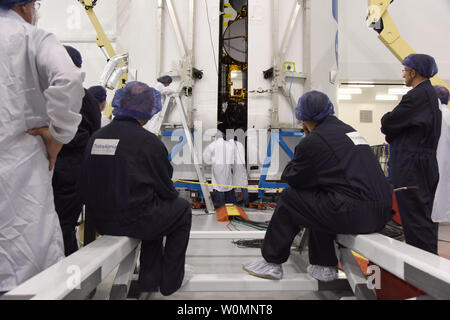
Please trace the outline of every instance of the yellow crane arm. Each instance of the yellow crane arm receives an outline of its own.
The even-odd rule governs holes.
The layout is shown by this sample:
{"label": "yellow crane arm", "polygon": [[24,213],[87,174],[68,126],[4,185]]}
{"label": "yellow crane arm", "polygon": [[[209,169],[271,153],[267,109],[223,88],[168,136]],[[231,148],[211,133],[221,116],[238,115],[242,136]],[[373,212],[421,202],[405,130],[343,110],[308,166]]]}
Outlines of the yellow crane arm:
{"label": "yellow crane arm", "polygon": [[[379,38],[383,43],[394,55],[401,63],[409,54],[415,53],[414,49],[403,39],[397,27],[388,11],[388,7],[394,0],[368,0],[369,7],[368,9],[367,24],[379,33]],[[449,85],[437,75],[430,79],[433,85],[440,85],[450,89]]]}
{"label": "yellow crane arm", "polygon": [[[103,28],[94,11],[97,0],[78,0],[83,6],[91,22],[97,33],[97,38],[96,42],[100,49],[105,50],[107,57],[108,62],[112,57],[116,56],[116,53],[109,40]],[[124,87],[128,79],[128,74],[126,73],[120,77],[116,90]],[[104,112],[103,112],[107,117],[111,117],[112,111],[113,109],[110,103]],[[124,64],[123,63],[118,65],[120,66]]]}

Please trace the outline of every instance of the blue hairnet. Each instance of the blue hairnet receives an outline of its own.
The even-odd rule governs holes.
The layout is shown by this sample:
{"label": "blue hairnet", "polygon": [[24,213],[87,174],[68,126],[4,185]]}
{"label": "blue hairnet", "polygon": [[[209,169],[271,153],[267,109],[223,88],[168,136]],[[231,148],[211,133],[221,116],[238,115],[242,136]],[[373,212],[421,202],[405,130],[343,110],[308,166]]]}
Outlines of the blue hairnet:
{"label": "blue hairnet", "polygon": [[105,101],[107,96],[107,92],[105,88],[102,86],[93,86],[88,89],[88,91],[95,97],[99,104]]}
{"label": "blue hairnet", "polygon": [[111,103],[113,108],[120,108],[120,100],[122,99],[125,89],[126,88],[123,88],[116,90],[115,95],[114,95],[112,103]]}
{"label": "blue hairnet", "polygon": [[311,91],[306,93],[299,99],[298,104],[295,111],[296,118],[301,121],[320,121],[324,119],[329,115],[334,114],[334,107],[332,103],[329,99],[327,95],[321,92],[317,91]]}
{"label": "blue hairnet", "polygon": [[72,60],[76,67],[81,68],[82,64],[82,57],[79,51],[76,49],[70,46],[64,45],[65,48]]}
{"label": "blue hairnet", "polygon": [[434,58],[428,55],[424,54],[411,54],[403,60],[402,64],[413,69],[418,72],[422,76],[427,78],[431,78],[438,73],[438,68]]}
{"label": "blue hairnet", "polygon": [[447,105],[448,105],[449,97],[449,91],[446,87],[438,85],[435,85],[434,88],[442,104]]}
{"label": "blue hairnet", "polygon": [[[0,0],[0,8],[8,10],[12,8],[17,5],[22,5],[35,1],[33,0]],[[38,1],[40,0],[36,0]]]}
{"label": "blue hairnet", "polygon": [[163,76],[162,76],[157,79],[157,81],[163,84],[170,84],[172,81],[172,77],[171,77],[167,75]]}
{"label": "blue hairnet", "polygon": [[150,87],[144,83],[138,81],[134,81],[127,84],[127,86],[117,91],[113,100],[112,105],[114,107],[113,114],[115,116],[127,116],[139,120],[150,120],[154,115],[160,111],[162,107],[161,102],[161,95],[159,91]]}

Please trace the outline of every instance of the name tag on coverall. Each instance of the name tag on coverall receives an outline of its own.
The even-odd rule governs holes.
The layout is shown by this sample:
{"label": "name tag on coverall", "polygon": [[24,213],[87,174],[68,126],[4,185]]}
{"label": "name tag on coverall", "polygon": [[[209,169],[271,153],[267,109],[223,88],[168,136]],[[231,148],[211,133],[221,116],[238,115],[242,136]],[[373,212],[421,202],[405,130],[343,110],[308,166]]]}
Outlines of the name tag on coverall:
{"label": "name tag on coverall", "polygon": [[92,147],[91,154],[94,155],[105,155],[114,156],[119,142],[121,140],[105,139],[96,139]]}
{"label": "name tag on coverall", "polygon": [[346,134],[352,141],[355,145],[368,145],[368,143],[366,139],[357,132],[351,132]]}

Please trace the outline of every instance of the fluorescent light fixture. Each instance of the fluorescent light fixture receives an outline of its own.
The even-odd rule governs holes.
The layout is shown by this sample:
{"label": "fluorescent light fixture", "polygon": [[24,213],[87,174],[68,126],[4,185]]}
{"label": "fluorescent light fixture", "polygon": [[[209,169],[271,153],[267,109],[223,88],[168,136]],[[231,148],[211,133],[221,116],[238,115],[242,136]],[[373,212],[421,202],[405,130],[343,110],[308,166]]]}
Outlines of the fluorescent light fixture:
{"label": "fluorescent light fixture", "polygon": [[405,95],[408,91],[412,90],[409,88],[405,88],[406,87],[402,88],[389,88],[388,90],[388,94],[391,95]]}
{"label": "fluorescent light fixture", "polygon": [[376,100],[381,101],[396,101],[398,100],[398,96],[394,95],[376,95]]}
{"label": "fluorescent light fixture", "polygon": [[338,94],[347,95],[358,94],[362,94],[362,89],[360,88],[339,88],[338,90]]}
{"label": "fluorescent light fixture", "polygon": [[338,100],[352,100],[352,96],[349,94],[339,94],[338,96]]}
{"label": "fluorescent light fixture", "polygon": [[350,88],[370,88],[375,87],[375,84],[373,82],[369,82],[361,81],[362,82],[349,83],[346,85]]}

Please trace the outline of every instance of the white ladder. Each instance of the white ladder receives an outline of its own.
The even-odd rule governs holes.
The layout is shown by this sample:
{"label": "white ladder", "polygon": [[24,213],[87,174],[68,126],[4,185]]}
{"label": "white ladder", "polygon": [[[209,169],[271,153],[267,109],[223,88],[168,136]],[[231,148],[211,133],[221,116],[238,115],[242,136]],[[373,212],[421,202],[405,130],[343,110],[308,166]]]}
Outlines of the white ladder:
{"label": "white ladder", "polygon": [[179,95],[174,94],[167,97],[157,120],[156,129],[157,134],[159,134],[166,114],[171,101],[173,100],[175,104],[172,108],[177,108],[180,114],[181,119],[188,146],[191,153],[191,161],[192,159],[194,164],[204,198],[206,206],[206,213],[214,213],[215,211],[214,206],[212,202],[210,192],[208,186],[207,187],[202,163],[200,162],[194,147],[192,136],[188,125],[187,116],[184,106]]}

